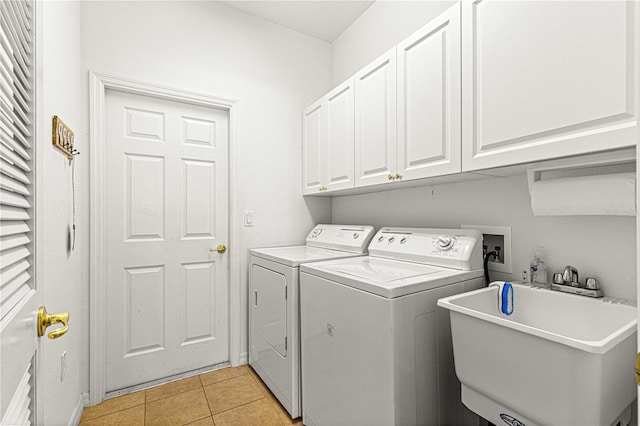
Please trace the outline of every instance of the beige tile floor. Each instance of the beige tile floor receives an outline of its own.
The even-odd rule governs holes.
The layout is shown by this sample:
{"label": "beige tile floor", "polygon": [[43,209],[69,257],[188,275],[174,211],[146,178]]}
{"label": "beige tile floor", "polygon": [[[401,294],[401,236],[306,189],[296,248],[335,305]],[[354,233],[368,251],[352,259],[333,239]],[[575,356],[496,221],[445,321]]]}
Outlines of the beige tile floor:
{"label": "beige tile floor", "polygon": [[284,409],[252,369],[248,365],[237,367],[229,367],[107,400],[98,405],[84,409],[80,422],[80,426],[111,425],[188,425],[197,426],[206,425],[227,426],[240,425],[244,426],[255,425],[302,425],[300,419],[292,420]]}

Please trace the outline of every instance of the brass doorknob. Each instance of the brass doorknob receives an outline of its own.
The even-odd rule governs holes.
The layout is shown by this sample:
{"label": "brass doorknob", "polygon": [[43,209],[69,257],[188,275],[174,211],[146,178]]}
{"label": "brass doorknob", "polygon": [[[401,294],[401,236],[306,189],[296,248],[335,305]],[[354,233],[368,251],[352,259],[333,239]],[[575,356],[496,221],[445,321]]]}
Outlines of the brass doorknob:
{"label": "brass doorknob", "polygon": [[38,313],[38,336],[43,336],[47,328],[52,325],[58,323],[60,323],[64,326],[47,334],[48,338],[53,339],[59,338],[63,335],[68,331],[68,327],[69,313],[65,312],[54,314],[49,314],[44,306],[40,306]]}
{"label": "brass doorknob", "polygon": [[216,249],[210,249],[211,252],[217,251],[218,253],[222,254],[226,252],[227,251],[227,247],[223,244],[219,245],[218,245]]}

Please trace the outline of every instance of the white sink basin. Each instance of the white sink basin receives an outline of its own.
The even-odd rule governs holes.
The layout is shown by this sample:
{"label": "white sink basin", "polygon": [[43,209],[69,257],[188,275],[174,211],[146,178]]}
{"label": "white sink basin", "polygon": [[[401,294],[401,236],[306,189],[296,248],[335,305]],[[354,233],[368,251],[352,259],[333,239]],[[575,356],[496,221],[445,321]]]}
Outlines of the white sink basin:
{"label": "white sink basin", "polygon": [[527,426],[538,424],[571,425],[609,425],[629,415],[628,407],[636,397],[636,387],[633,367],[636,353],[636,335],[637,313],[633,302],[615,303],[519,284],[513,284],[513,313],[509,316],[501,313],[498,301],[499,288],[494,286],[441,299],[437,305],[450,311],[456,373],[462,385],[462,401],[473,411],[496,424],[515,424],[513,418]]}

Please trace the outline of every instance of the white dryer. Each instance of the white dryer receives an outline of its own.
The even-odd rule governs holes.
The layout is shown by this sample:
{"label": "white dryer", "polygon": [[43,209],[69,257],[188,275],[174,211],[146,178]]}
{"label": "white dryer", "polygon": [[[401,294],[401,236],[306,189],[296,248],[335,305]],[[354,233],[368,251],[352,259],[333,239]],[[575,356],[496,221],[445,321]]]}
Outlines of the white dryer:
{"label": "white dryer", "polygon": [[299,305],[299,267],[301,263],[353,257],[366,254],[367,247],[374,233],[374,228],[370,226],[316,225],[306,238],[306,245],[255,249],[250,249],[249,292],[249,363],[293,418],[299,417],[301,413],[300,376]]}
{"label": "white dryer", "polygon": [[482,249],[482,235],[479,231],[460,229],[381,228],[369,246],[369,256],[300,265],[303,421],[304,425],[412,425],[465,424],[478,419],[460,403],[460,386],[455,377],[448,312],[437,307],[437,299],[479,288],[483,286]]}

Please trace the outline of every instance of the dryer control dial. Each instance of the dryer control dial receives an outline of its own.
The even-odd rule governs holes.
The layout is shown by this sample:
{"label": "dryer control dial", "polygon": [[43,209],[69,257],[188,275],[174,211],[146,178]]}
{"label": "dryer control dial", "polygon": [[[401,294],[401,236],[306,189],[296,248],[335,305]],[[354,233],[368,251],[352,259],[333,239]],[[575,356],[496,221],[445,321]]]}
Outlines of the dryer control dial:
{"label": "dryer control dial", "polygon": [[452,248],[455,244],[456,241],[454,237],[446,235],[442,235],[438,237],[437,244],[439,249],[442,250],[448,250]]}

